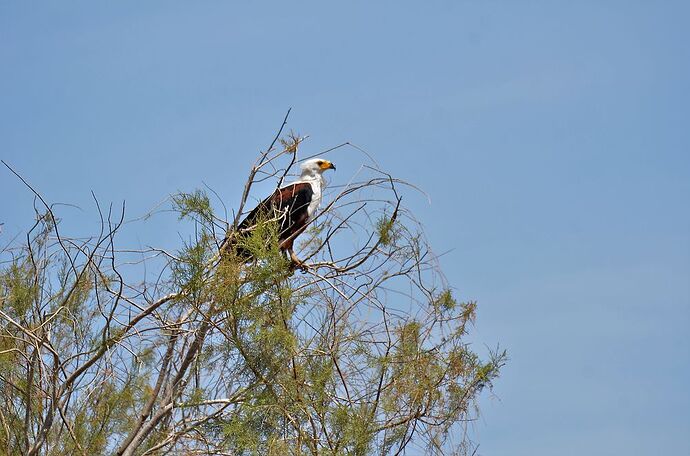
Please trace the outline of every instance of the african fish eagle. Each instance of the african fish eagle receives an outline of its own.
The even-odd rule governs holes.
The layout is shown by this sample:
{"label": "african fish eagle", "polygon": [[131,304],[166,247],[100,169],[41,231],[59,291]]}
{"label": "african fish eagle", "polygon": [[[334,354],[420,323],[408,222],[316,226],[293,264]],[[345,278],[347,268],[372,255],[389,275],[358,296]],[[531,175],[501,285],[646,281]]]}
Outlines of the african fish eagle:
{"label": "african fish eagle", "polygon": [[[251,232],[259,220],[266,217],[273,218],[279,223],[278,240],[280,249],[289,253],[290,258],[295,265],[302,266],[302,261],[294,254],[293,243],[296,237],[303,232],[314,215],[321,201],[326,183],[322,175],[324,171],[337,168],[332,162],[321,158],[314,158],[301,163],[301,174],[298,180],[278,189],[270,196],[257,205],[238,225],[237,232],[243,234]],[[252,256],[247,249],[237,244],[237,238],[233,236],[229,238],[229,245],[235,248],[235,252],[241,259],[250,260]]]}

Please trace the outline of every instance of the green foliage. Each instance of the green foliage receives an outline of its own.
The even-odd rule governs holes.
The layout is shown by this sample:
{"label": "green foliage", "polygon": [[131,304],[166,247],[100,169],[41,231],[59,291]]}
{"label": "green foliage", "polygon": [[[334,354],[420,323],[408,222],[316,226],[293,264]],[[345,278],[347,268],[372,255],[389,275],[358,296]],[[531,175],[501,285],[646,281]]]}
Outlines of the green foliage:
{"label": "green foliage", "polygon": [[35,272],[30,264],[26,260],[14,259],[0,276],[0,286],[2,290],[2,298],[3,306],[11,311],[17,316],[23,316],[32,305],[36,303],[39,290],[35,281]]}
{"label": "green foliage", "polygon": [[374,435],[371,412],[367,406],[363,405],[355,407],[348,406],[336,405],[332,415],[332,421],[333,433],[338,439],[342,446],[342,453],[355,456],[364,456],[370,452]]}
{"label": "green foliage", "polygon": [[[413,438],[439,453],[460,422],[469,419],[481,389],[492,384],[505,360],[505,352],[480,356],[462,339],[475,318],[476,302],[460,302],[436,275],[424,237],[410,222],[388,216],[391,206],[360,222],[370,243],[336,266],[337,247],[322,245],[338,230],[344,231],[344,218],[328,218],[304,233],[304,246],[321,264],[298,274],[278,245],[278,225],[268,213],[246,233],[230,233],[235,246],[249,253],[250,261],[230,249],[218,253],[211,202],[203,191],[174,195],[172,203],[180,218],[193,221],[194,235],[175,255],[164,255],[167,265],[152,282],[125,282],[120,267],[128,262],[113,260],[109,234],[97,242],[52,242],[55,231],[52,215],[43,215],[28,245],[16,247],[0,268],[0,327],[0,446],[8,454],[26,454],[42,432],[46,433],[40,454],[112,454],[134,441],[135,454],[191,453],[251,455],[359,455],[399,453]],[[137,431],[148,430],[138,441]]]}
{"label": "green foliage", "polygon": [[256,271],[252,268],[251,272],[256,274],[251,278],[256,280],[265,281],[266,277],[271,277],[275,274],[280,274],[287,268],[288,264],[287,260],[280,250],[278,241],[279,233],[279,226],[276,219],[276,215],[272,213],[261,213],[257,219],[255,224],[249,232],[237,236],[237,246],[247,251],[255,261],[256,264],[260,269]]}
{"label": "green foliage", "polygon": [[394,244],[399,236],[400,235],[399,230],[394,219],[384,214],[378,220],[376,224],[376,228],[380,242],[384,246],[389,246]]}
{"label": "green foliage", "polygon": [[174,210],[178,212],[180,220],[187,217],[198,217],[205,221],[213,221],[213,212],[208,194],[201,190],[196,190],[191,193],[184,193],[182,192],[172,196]]}
{"label": "green foliage", "polygon": [[436,309],[444,311],[452,311],[457,306],[457,302],[453,296],[451,290],[445,290],[439,294],[437,298],[434,300],[433,304]]}
{"label": "green foliage", "polygon": [[191,294],[197,295],[203,291],[207,278],[207,266],[212,257],[212,253],[210,249],[210,235],[204,231],[194,242],[184,247],[178,254],[179,260],[172,263],[172,280],[177,288]]}

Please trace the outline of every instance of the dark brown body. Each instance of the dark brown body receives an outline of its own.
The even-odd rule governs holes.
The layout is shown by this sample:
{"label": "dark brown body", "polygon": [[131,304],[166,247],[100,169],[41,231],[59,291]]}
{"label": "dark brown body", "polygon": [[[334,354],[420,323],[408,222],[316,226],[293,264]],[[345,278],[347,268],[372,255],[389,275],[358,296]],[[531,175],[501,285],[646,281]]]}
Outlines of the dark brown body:
{"label": "dark brown body", "polygon": [[223,243],[221,248],[235,247],[235,253],[240,257],[250,261],[252,255],[248,250],[237,245],[237,236],[249,234],[258,221],[275,218],[279,225],[279,246],[281,250],[287,250],[294,258],[293,247],[294,239],[306,228],[309,218],[308,207],[312,200],[313,192],[311,184],[307,182],[298,182],[276,190],[271,196],[264,200],[246,216],[238,226],[236,235],[232,234]]}

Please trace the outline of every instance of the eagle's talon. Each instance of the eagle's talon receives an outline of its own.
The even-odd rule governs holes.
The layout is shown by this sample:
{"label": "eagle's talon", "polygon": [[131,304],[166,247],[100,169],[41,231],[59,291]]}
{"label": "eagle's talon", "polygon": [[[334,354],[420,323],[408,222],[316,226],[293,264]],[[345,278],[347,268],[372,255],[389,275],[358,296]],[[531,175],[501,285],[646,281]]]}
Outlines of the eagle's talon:
{"label": "eagle's talon", "polygon": [[298,269],[303,273],[306,273],[309,269],[309,265],[301,261],[296,261],[292,260],[289,266],[289,270],[293,272]]}
{"label": "eagle's talon", "polygon": [[288,250],[289,256],[292,263],[297,266],[300,267],[303,265],[303,261],[299,259],[291,248],[289,249]]}
{"label": "eagle's talon", "polygon": [[299,269],[303,272],[307,272],[309,268],[309,265],[302,261],[297,261],[293,259],[291,262],[291,269],[296,270],[294,269]]}

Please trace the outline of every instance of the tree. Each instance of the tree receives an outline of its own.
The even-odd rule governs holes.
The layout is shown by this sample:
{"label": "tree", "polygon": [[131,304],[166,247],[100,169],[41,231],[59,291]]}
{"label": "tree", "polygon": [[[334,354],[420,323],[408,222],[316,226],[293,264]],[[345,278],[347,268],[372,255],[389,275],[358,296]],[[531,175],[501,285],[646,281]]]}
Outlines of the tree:
{"label": "tree", "polygon": [[101,231],[87,240],[64,234],[54,209],[39,193],[35,220],[23,243],[8,246],[0,254],[0,445],[11,455],[113,454],[122,455],[187,454],[295,454],[328,455],[403,454],[406,450],[423,448],[427,454],[457,454],[469,448],[463,426],[475,417],[478,393],[498,375],[506,353],[492,353],[483,361],[463,339],[475,315],[476,303],[456,301],[417,222],[402,203],[401,191],[409,185],[371,166],[364,166],[356,180],[338,190],[302,237],[301,251],[309,266],[304,272],[295,270],[276,245],[277,224],[267,219],[242,242],[255,259],[247,265],[230,252],[219,254],[218,241],[237,224],[248,203],[253,183],[272,178],[280,185],[295,165],[300,138],[294,135],[278,141],[281,132],[251,170],[234,221],[228,223],[214,213],[209,196],[203,190],[171,197],[173,209],[194,228],[192,240],[177,253],[152,248],[138,252],[161,266],[157,281],[134,280],[136,265],[124,260],[132,249],[120,248],[117,239],[126,211],[103,211],[97,201]]}

